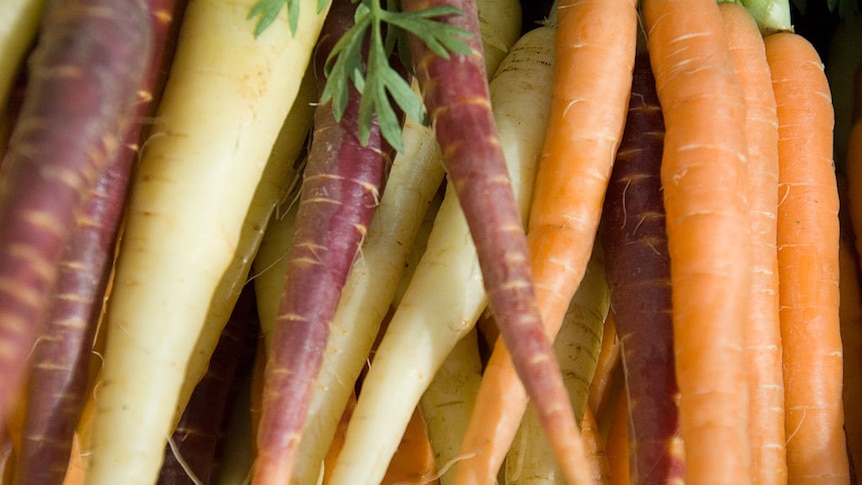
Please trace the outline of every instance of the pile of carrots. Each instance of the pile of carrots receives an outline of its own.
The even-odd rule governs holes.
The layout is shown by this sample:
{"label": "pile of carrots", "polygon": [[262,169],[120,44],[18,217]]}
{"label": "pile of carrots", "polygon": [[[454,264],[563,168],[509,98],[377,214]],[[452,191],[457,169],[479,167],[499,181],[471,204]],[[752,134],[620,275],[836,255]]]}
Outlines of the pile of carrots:
{"label": "pile of carrots", "polygon": [[637,484],[660,483],[851,484],[862,457],[862,259],[862,4],[850,0],[807,6],[833,18],[827,37],[816,37],[799,5],[783,0],[556,0],[553,5],[507,0],[65,0],[4,0],[0,11],[0,211],[0,485],[155,484]]}

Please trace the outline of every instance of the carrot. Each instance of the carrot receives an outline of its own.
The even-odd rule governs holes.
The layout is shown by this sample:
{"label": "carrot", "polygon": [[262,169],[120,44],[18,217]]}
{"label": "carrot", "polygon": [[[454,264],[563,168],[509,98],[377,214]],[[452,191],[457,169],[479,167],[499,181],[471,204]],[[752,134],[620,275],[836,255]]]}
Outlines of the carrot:
{"label": "carrot", "polygon": [[[586,445],[586,433],[583,424],[587,410],[589,385],[593,378],[601,345],[603,325],[609,310],[609,289],[606,276],[604,256],[599,245],[594,245],[594,249],[583,279],[570,303],[559,332],[554,342],[554,350],[564,375],[564,380],[575,415],[581,424]],[[506,473],[507,483],[564,483],[564,478],[555,460],[551,445],[543,434],[535,412],[524,414],[515,439],[506,457]],[[586,449],[592,477],[599,484],[602,476],[596,443],[593,447]],[[594,426],[591,430],[593,441],[597,432]],[[592,420],[589,425],[596,424]]]}
{"label": "carrot", "polygon": [[535,299],[523,226],[496,131],[484,69],[475,2],[468,1],[437,2],[409,0],[401,3],[405,11],[416,11],[438,5],[450,5],[463,11],[464,15],[448,16],[445,21],[462,28],[474,36],[467,41],[472,52],[467,55],[455,53],[447,59],[439,56],[415,38],[410,39],[416,73],[439,142],[450,183],[454,186],[475,244],[490,305],[501,331],[501,336],[512,347],[513,358],[550,438],[567,477],[574,483],[587,482],[583,467],[583,448],[571,409],[566,404],[566,393],[551,345],[541,328],[541,319]]}
{"label": "carrot", "polygon": [[102,382],[98,389],[87,483],[152,483],[159,472],[166,442],[176,418],[176,404],[186,376],[185,372],[220,280],[234,259],[246,216],[274,143],[297,94],[326,11],[317,13],[315,1],[301,1],[299,28],[292,33],[285,15],[255,39],[253,23],[245,19],[252,2],[197,1],[187,4],[171,69],[156,115],[152,135],[145,141],[127,204],[126,220],[104,323],[107,330]]}
{"label": "carrot", "polygon": [[72,436],[85,400],[89,377],[90,354],[110,277],[115,249],[137,146],[152,101],[161,88],[158,82],[162,60],[171,56],[165,52],[174,11],[180,9],[175,0],[149,0],[146,5],[153,33],[152,46],[153,54],[139,88],[135,114],[123,145],[114,155],[90,192],[73,234],[68,242],[59,268],[50,311],[39,332],[37,343],[30,356],[30,379],[34,384],[28,387],[26,419],[22,447],[18,460],[16,475],[20,479],[41,480],[45,483],[60,483],[67,468]]}
{"label": "carrot", "polygon": [[[42,32],[29,66],[30,72],[24,105],[2,165],[2,187],[0,193],[0,313],[0,395],[8,396],[14,391],[26,367],[25,360],[33,345],[38,326],[46,315],[59,261],[90,189],[120,145],[145,65],[149,60],[150,27],[141,4],[136,1],[122,2],[67,2],[52,4],[42,25]],[[0,421],[7,416],[7,402],[0,404]]]}
{"label": "carrot", "polygon": [[409,484],[435,485],[439,483],[434,455],[427,435],[425,422],[419,409],[416,409],[412,416],[396,452],[380,485],[400,485]]}
{"label": "carrot", "polygon": [[838,254],[840,236],[838,214],[839,203],[832,154],[833,113],[829,88],[818,53],[804,37],[788,32],[765,37],[766,52],[771,72],[779,123],[779,167],[778,252],[780,317],[784,372],[787,445],[788,483],[849,483],[849,468],[843,424],[842,383],[842,346],[839,321]]}
{"label": "carrot", "polygon": [[620,368],[621,355],[621,344],[618,338],[613,314],[611,310],[606,318],[602,332],[602,342],[596,366],[595,374],[590,384],[590,393],[588,399],[588,408],[600,423],[608,410],[608,404],[612,397],[615,377]]}
{"label": "carrot", "polygon": [[236,249],[230,264],[223,273],[213,296],[186,370],[186,375],[176,406],[178,419],[196,385],[204,374],[224,327],[248,280],[253,262],[259,251],[265,234],[282,201],[289,197],[300,178],[300,170],[304,160],[301,154],[305,148],[313,117],[313,104],[316,88],[310,72],[306,71],[301,82],[294,102],[283,123],[267,161],[243,222]]}
{"label": "carrot", "polygon": [[723,2],[720,6],[728,33],[730,48],[746,101],[746,133],[748,152],[748,200],[751,216],[753,245],[752,282],[748,318],[745,331],[745,349],[749,375],[749,434],[752,464],[752,480],[757,484],[785,483],[787,479],[784,416],[784,386],[782,372],[781,332],[779,323],[778,278],[776,245],[778,192],[778,124],[774,94],[762,36],[752,15],[741,5]]}
{"label": "carrot", "polygon": [[[347,441],[334,473],[342,483],[375,482],[382,476],[415,407],[430,381],[456,343],[471,331],[487,303],[487,295],[475,244],[463,208],[463,201],[450,178],[425,249],[398,304],[365,379],[359,397],[355,417],[348,430]],[[503,133],[499,139],[521,217],[526,216],[534,172],[549,107],[552,52],[548,47],[547,37],[534,29],[519,39],[490,82],[490,91],[497,131]]]}
{"label": "carrot", "polygon": [[[549,335],[556,335],[571,298],[583,277],[599,222],[602,203],[615,152],[621,136],[636,41],[636,4],[630,1],[602,2],[562,2],[557,12],[556,61],[559,66],[555,72],[552,108],[538,170],[528,229],[528,241],[542,319]],[[462,443],[462,453],[476,456],[458,467],[459,483],[484,483],[495,475],[510,444],[526,404],[526,395],[509,358],[509,342],[498,340],[485,373],[473,420]],[[600,23],[594,19],[608,19]]]}
{"label": "carrot", "polygon": [[481,379],[482,365],[479,354],[478,333],[475,329],[461,339],[452,350],[435,374],[419,402],[419,408],[427,427],[427,431],[439,472],[440,484],[445,485],[452,485],[455,475],[455,470],[459,462],[470,457],[460,455],[459,445],[473,408]]}
{"label": "carrot", "polygon": [[230,400],[238,390],[236,384],[239,375],[248,368],[254,357],[252,352],[259,333],[253,288],[250,284],[242,292],[215,348],[207,372],[197,385],[165,451],[165,458],[156,484],[211,483],[215,465],[217,446],[221,437]]}
{"label": "carrot", "polygon": [[621,393],[613,404],[613,408],[609,418],[608,432],[605,443],[605,449],[607,454],[610,473],[610,484],[615,485],[627,485],[631,483],[630,462],[630,435],[628,399],[626,393]]}
{"label": "carrot", "polygon": [[624,371],[629,414],[630,478],[632,483],[660,483],[682,479],[685,472],[684,458],[670,453],[670,445],[679,433],[679,411],[675,398],[678,391],[675,370],[669,254],[660,173],[663,152],[664,126],[648,53],[643,51],[636,57],[629,110],[624,134],[609,183],[603,215],[602,244],[606,253],[614,321],[620,342],[622,367]]}
{"label": "carrot", "polygon": [[[384,189],[395,151],[383,137],[380,125],[373,121],[367,143],[362,142],[358,134],[360,119],[360,93],[354,89],[349,93],[343,119],[336,121],[332,103],[321,104],[315,110],[315,124],[307,164],[304,171],[293,241],[286,256],[286,279],[268,351],[264,382],[261,419],[257,437],[258,450],[253,471],[252,483],[282,483],[290,479],[317,374],[320,369],[328,335],[349,270],[358,253]],[[324,67],[334,45],[353,24],[355,6],[351,2],[334,0],[317,44],[315,66],[321,96],[325,85]]]}
{"label": "carrot", "polygon": [[581,422],[581,427],[587,449],[587,454],[591,464],[591,469],[596,483],[600,485],[610,485],[610,467],[605,449],[604,439],[600,432],[596,419],[589,407],[585,411],[584,416]]}
{"label": "carrot", "polygon": [[746,193],[747,149],[744,131],[745,105],[742,89],[736,77],[719,8],[714,1],[644,0],[643,9],[648,48],[666,128],[661,173],[671,267],[674,355],[680,396],[679,415],[682,437],[685,444],[686,482],[749,483],[751,478],[748,430],[748,400],[744,337],[751,283],[751,238]]}

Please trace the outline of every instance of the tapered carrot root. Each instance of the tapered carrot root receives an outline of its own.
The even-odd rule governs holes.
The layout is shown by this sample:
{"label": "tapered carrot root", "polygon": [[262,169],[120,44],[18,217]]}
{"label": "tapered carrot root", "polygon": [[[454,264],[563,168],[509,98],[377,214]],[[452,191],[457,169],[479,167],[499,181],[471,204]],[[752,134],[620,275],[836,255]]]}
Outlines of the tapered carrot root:
{"label": "tapered carrot root", "polygon": [[[92,484],[153,483],[164,456],[164,447],[175,423],[176,405],[186,376],[185,372],[217,287],[236,254],[244,223],[278,133],[294,101],[325,14],[316,10],[316,2],[301,0],[299,28],[291,33],[285,13],[256,39],[253,24],[246,16],[254,0],[228,2],[196,0],[185,8],[173,64],[160,101],[151,136],[145,141],[127,206],[124,230],[104,322],[107,330],[102,382],[98,388],[87,481]],[[220,55],[200,55],[216,51]]]}
{"label": "tapered carrot root", "polygon": [[472,33],[474,37],[468,41],[473,52],[468,56],[453,54],[449,60],[436,55],[415,39],[410,42],[417,74],[442,152],[449,179],[454,186],[474,240],[491,308],[529,395],[532,399],[566,476],[574,483],[587,483],[589,479],[583,447],[553,351],[541,323],[541,315],[536,301],[523,225],[510,185],[491,110],[478,33],[478,19],[474,2],[439,2],[418,0],[401,3],[405,11],[413,11],[437,5],[451,5],[462,10],[464,15],[447,17],[447,21]]}
{"label": "tapered carrot root", "polygon": [[842,380],[843,355],[839,321],[839,296],[838,279],[840,227],[838,216],[839,203],[832,154],[833,113],[829,88],[818,53],[808,41],[797,34],[779,33],[766,37],[765,42],[777,107],[779,130],[778,264],[780,287],[780,318],[784,369],[788,483],[849,483],[849,466],[843,427]]}
{"label": "tapered carrot root", "polygon": [[177,5],[176,0],[148,0],[147,5],[152,32],[152,56],[138,92],[139,97],[124,144],[114,154],[107,167],[89,194],[59,268],[50,313],[41,330],[30,358],[30,379],[34,384],[28,387],[26,417],[22,447],[18,460],[16,476],[20,484],[34,479],[42,483],[60,483],[67,468],[73,433],[86,397],[85,393],[88,385],[90,354],[112,266],[116,242],[126,200],[127,190],[143,124],[156,93],[160,91],[160,68],[170,55],[165,48]]}
{"label": "tapered carrot root", "polygon": [[746,203],[747,149],[744,132],[745,104],[741,87],[735,73],[719,8],[714,1],[644,0],[643,10],[650,57],[666,128],[661,173],[671,265],[672,300],[676,374],[680,393],[680,422],[685,451],[687,483],[750,483],[750,449],[748,437],[748,398],[744,338],[751,283],[752,248],[748,210]]}
{"label": "tapered carrot root", "polygon": [[672,444],[679,439],[679,410],[675,399],[678,391],[675,374],[670,269],[660,175],[664,136],[664,125],[647,52],[642,52],[636,57],[631,97],[624,136],[618,151],[605,202],[602,242],[605,249],[614,320],[620,342],[629,411],[630,429],[631,483],[661,483],[684,479],[685,459],[672,453]]}
{"label": "tapered carrot root", "polygon": [[[46,316],[49,299],[57,274],[57,265],[90,189],[120,146],[146,63],[149,59],[151,32],[142,4],[135,0],[123,2],[54,2],[43,24],[38,46],[29,63],[30,72],[25,102],[4,160],[0,193],[0,344],[0,395],[7,396],[13,392],[25,368],[25,359],[35,340],[37,327]],[[0,421],[8,413],[5,402],[0,404]]]}
{"label": "tapered carrot root", "polygon": [[[416,405],[435,374],[458,341],[469,332],[487,304],[487,296],[475,247],[454,184],[448,183],[421,258],[412,274],[363,382],[356,411],[348,432],[347,441],[333,475],[333,483],[353,484],[358,481],[372,483],[380,480]],[[526,215],[532,187],[533,176],[549,108],[552,52],[539,38],[527,33],[516,43],[490,83],[490,94],[509,177],[521,218]]]}
{"label": "tapered carrot root", "polygon": [[[570,301],[582,278],[590,256],[601,213],[601,206],[617,145],[622,132],[636,42],[636,10],[634,2],[620,1],[604,2],[561,2],[557,14],[555,47],[556,65],[551,113],[539,164],[528,228],[528,240],[540,311],[547,334],[556,335]],[[484,483],[496,474],[511,443],[527,402],[527,398],[510,359],[509,341],[497,341],[480,390],[474,417],[462,444],[462,453],[476,456],[459,467],[458,478],[461,483]],[[592,22],[596,19],[613,19],[606,22]]]}
{"label": "tapered carrot root", "polygon": [[[358,253],[386,183],[394,151],[383,139],[378,124],[372,123],[368,145],[361,144],[358,135],[360,94],[352,89],[342,120],[337,122],[333,115],[331,102],[318,106],[315,112],[315,126],[307,164],[304,171],[293,242],[286,256],[287,276],[272,337],[268,347],[261,421],[257,439],[258,449],[253,478],[254,483],[282,483],[290,479],[307,413],[316,376],[319,372],[331,324],[351,266]],[[354,6],[351,2],[335,0],[318,41],[315,63],[321,93],[325,82],[323,70],[328,55],[337,40],[352,26]]]}
{"label": "tapered carrot root", "polygon": [[778,124],[774,95],[762,37],[753,16],[739,4],[723,3],[720,7],[728,33],[731,51],[746,102],[746,133],[749,161],[748,203],[750,208],[753,246],[752,284],[745,338],[745,350],[748,363],[750,408],[749,432],[752,464],[752,481],[759,484],[784,484],[787,479],[784,415],[784,385],[782,373],[781,340],[778,310],[778,277],[776,245],[778,192]]}

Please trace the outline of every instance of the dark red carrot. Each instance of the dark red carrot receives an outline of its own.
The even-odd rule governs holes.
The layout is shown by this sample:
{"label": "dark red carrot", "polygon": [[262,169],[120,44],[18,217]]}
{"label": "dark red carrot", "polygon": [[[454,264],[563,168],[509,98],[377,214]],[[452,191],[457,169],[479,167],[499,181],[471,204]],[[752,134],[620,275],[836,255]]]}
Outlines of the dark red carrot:
{"label": "dark red carrot", "polygon": [[[145,67],[150,58],[151,28],[141,1],[70,0],[50,3],[34,53],[29,60],[29,80],[22,111],[3,162],[0,186],[0,395],[8,396],[18,384],[26,368],[26,357],[31,352],[39,324],[45,319],[60,259],[91,188],[121,145]],[[7,402],[0,405],[0,419],[5,419]]]}
{"label": "dark red carrot", "polygon": [[[359,250],[383,191],[395,150],[383,139],[378,123],[372,119],[367,144],[359,139],[360,95],[351,85],[343,117],[337,122],[333,115],[333,102],[327,102],[317,107],[314,120],[315,126],[302,184],[293,243],[286,256],[286,280],[269,347],[264,379],[262,410],[257,437],[257,454],[253,470],[253,483],[286,483],[291,475],[315,380],[319,371],[329,331],[349,270]],[[337,0],[332,3],[315,52],[314,64],[321,95],[326,83],[324,71],[326,61],[335,44],[353,24],[354,4],[348,0]]]}
{"label": "dark red carrot", "polygon": [[478,16],[475,2],[471,0],[404,0],[401,7],[405,12],[413,12],[440,6],[454,7],[464,14],[439,17],[443,21],[473,34],[467,41],[471,51],[468,55],[453,53],[447,58],[437,55],[415,36],[409,37],[414,68],[442,153],[449,180],[453,184],[475,243],[491,310],[520,377],[537,411],[543,428],[548,436],[565,476],[570,483],[587,483],[592,479],[577,425],[551,344],[545,332],[535,295],[524,227],[516,204],[491,109],[480,41]]}
{"label": "dark red carrot", "polygon": [[648,55],[642,51],[636,56],[631,96],[624,134],[619,148],[606,195],[601,233],[615,324],[622,349],[623,366],[629,404],[630,428],[630,483],[664,483],[684,479],[684,462],[682,457],[672,454],[670,444],[679,436],[678,406],[673,402],[678,390],[675,375],[671,307],[670,268],[660,170],[663,150],[664,126]]}
{"label": "dark red carrot", "polygon": [[260,332],[257,317],[255,294],[252,285],[246,285],[243,290],[214,350],[207,371],[196,387],[165,451],[165,457],[157,483],[163,485],[210,483],[213,475],[217,450],[229,402],[236,389],[235,377],[248,370],[254,357],[253,353]]}
{"label": "dark red carrot", "polygon": [[175,0],[145,0],[153,35],[151,42],[153,56],[146,59],[148,66],[138,92],[138,100],[123,144],[113,153],[107,166],[92,189],[86,192],[87,201],[65,250],[58,272],[55,292],[49,315],[42,326],[30,359],[32,385],[28,389],[24,434],[16,472],[19,481],[38,480],[42,483],[61,483],[66,470],[74,431],[82,409],[88,384],[90,354],[112,266],[114,251],[122,217],[137,145],[147,116],[164,80],[162,72],[163,61],[170,59],[170,51],[165,48],[172,28],[179,23],[172,20],[184,2]]}

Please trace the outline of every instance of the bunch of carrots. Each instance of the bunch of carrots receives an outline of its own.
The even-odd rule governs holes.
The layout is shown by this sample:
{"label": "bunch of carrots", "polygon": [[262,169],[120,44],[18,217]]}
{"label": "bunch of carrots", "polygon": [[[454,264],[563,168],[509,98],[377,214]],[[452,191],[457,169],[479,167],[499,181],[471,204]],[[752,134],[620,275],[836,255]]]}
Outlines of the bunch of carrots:
{"label": "bunch of carrots", "polygon": [[[551,6],[504,0],[3,0],[0,11],[0,329],[0,484],[140,484],[633,484],[666,483],[848,484],[856,481],[854,461],[862,460],[862,321],[862,102],[862,34],[843,20],[828,47],[793,29],[799,8],[785,0],[556,0]],[[839,0],[818,6],[862,24],[859,2]]]}

